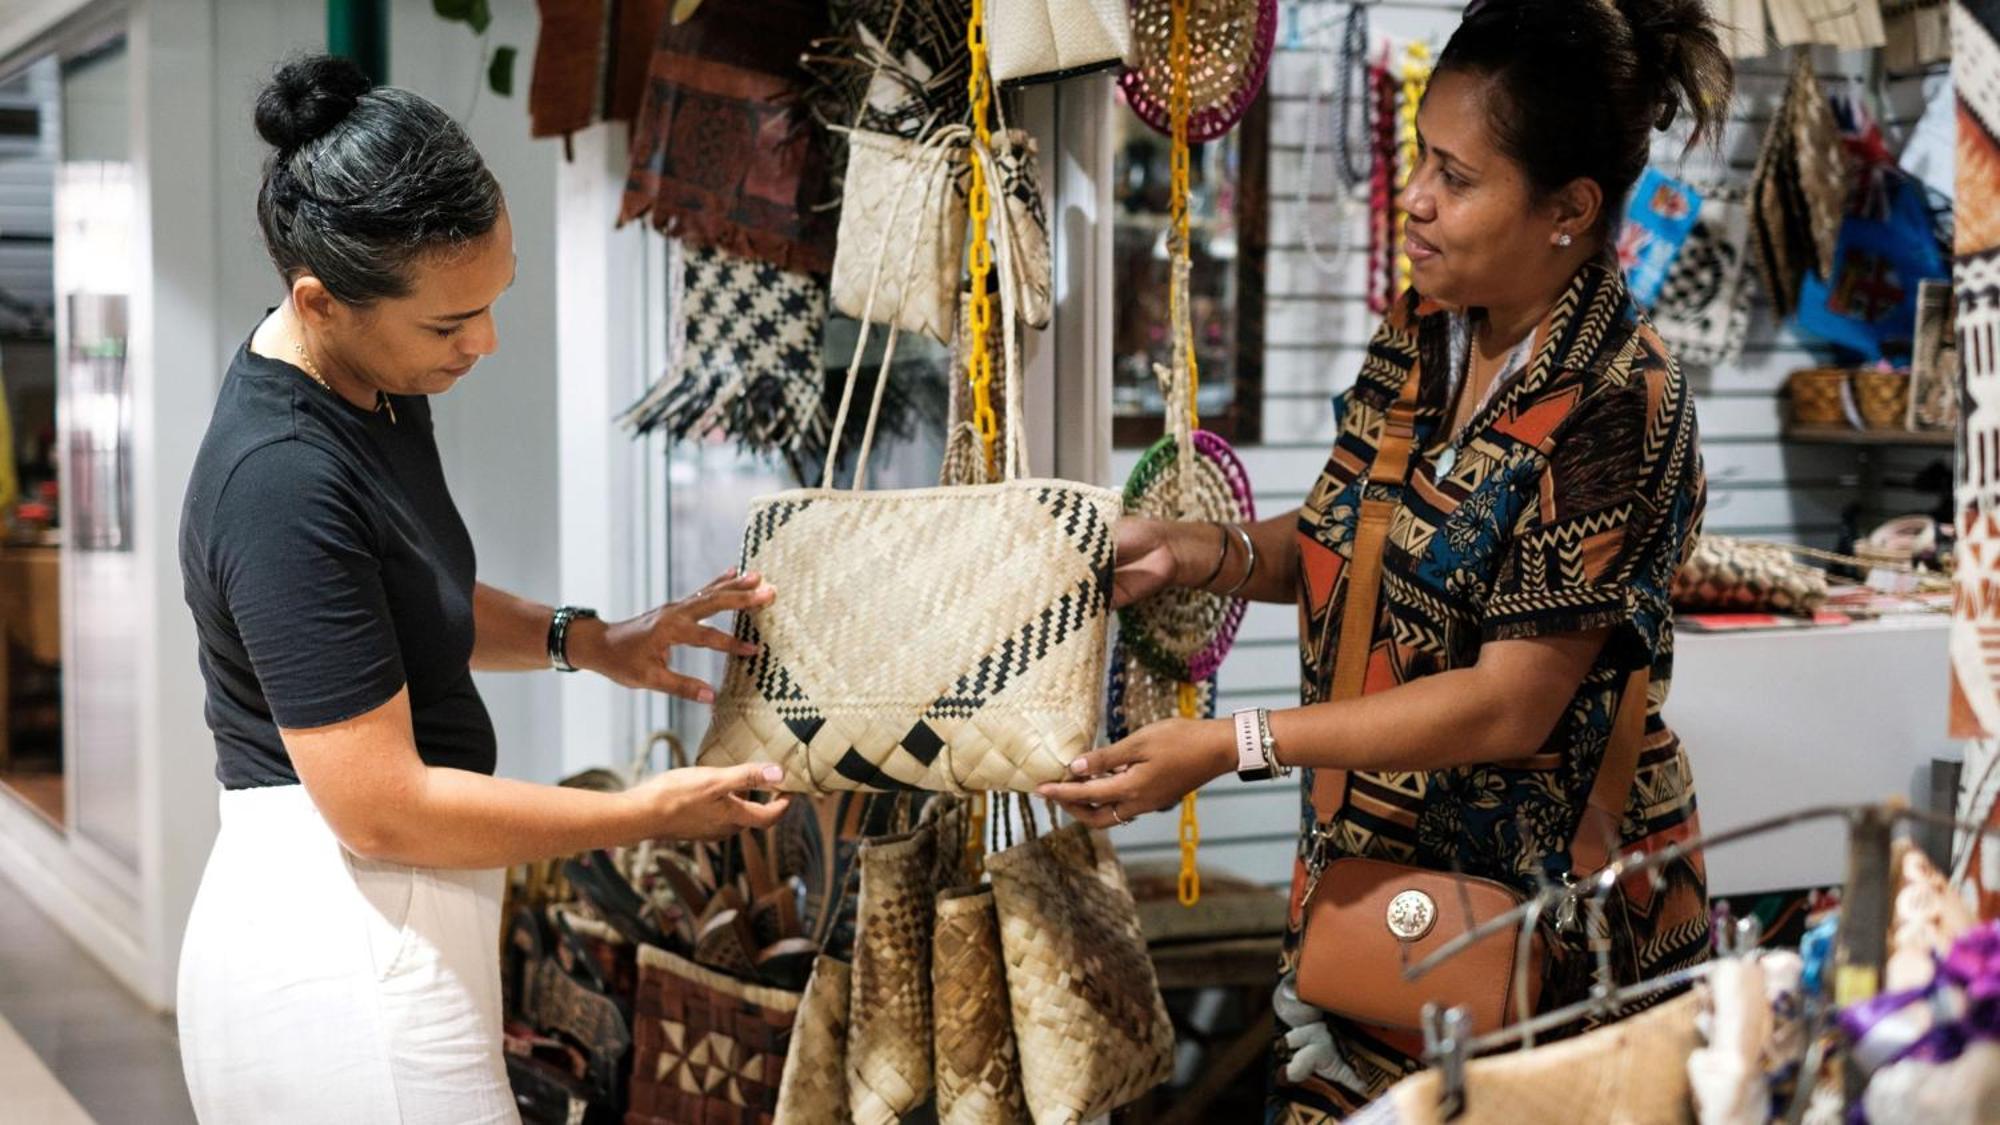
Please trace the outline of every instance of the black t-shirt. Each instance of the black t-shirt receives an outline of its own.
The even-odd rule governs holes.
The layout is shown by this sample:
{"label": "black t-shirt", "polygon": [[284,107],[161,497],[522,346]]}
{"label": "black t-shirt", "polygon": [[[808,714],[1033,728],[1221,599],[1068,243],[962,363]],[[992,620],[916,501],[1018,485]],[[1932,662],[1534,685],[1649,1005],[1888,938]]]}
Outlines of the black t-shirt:
{"label": "black t-shirt", "polygon": [[474,549],[442,475],[427,398],[393,396],[394,416],[353,406],[287,363],[254,354],[246,341],[231,361],[189,483],[182,516],[180,550],[185,596],[196,622],[208,722],[217,742],[217,777],[228,790],[299,782],[277,730],[321,727],[372,711],[408,684],[417,750],[427,764],[492,773],[497,755],[492,723],[472,680]]}

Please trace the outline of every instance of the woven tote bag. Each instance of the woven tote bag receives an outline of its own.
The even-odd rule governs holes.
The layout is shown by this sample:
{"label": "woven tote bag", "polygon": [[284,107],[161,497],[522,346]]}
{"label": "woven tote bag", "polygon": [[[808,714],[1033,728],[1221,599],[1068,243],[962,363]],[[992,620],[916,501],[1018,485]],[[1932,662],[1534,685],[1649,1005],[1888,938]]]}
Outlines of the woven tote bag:
{"label": "woven tote bag", "polygon": [[[706,766],[768,761],[784,768],[783,790],[795,792],[847,790],[1025,791],[1067,775],[1068,764],[1094,744],[1106,650],[1117,492],[1075,482],[1028,477],[1024,447],[1022,390],[1015,333],[1004,331],[1006,446],[999,483],[872,492],[864,488],[876,423],[897,336],[891,327],[850,489],[833,488],[838,449],[870,335],[864,314],[820,488],[767,495],[752,504],[739,565],[766,577],[780,593],[770,605],[736,615],[735,635],[760,647],[755,656],[730,658],[699,759]],[[1009,207],[991,212],[1001,229],[993,240],[1002,277],[1013,271]],[[1004,323],[1016,318],[1011,286],[1000,286]]]}
{"label": "woven tote bag", "polygon": [[822,954],[817,960],[798,1009],[777,1098],[776,1120],[791,1125],[849,1125],[853,1121],[848,1108],[845,1063],[850,1013],[851,968],[847,963]]}
{"label": "woven tote bag", "polygon": [[[952,330],[966,237],[965,155],[971,132],[963,126],[948,126],[922,141],[857,128],[847,133],[849,154],[831,283],[833,305],[840,313],[863,321],[874,320],[947,342]],[[901,269],[890,260],[901,252]]]}
{"label": "woven tote bag", "polygon": [[865,840],[860,851],[860,886],[846,1067],[848,1105],[855,1125],[894,1125],[925,1102],[932,1088],[932,1045],[931,948],[934,908],[936,834],[928,825],[908,834]]}
{"label": "woven tote bag", "polygon": [[938,1125],[1025,1125],[1029,1120],[1024,1099],[993,891],[985,885],[945,891],[938,896],[933,940],[932,985]]}
{"label": "woven tote bag", "polygon": [[747,983],[649,945],[639,948],[639,990],[636,1003],[634,1057],[627,1125],[770,1125],[774,1121],[778,1087],[801,994]]}
{"label": "woven tote bag", "polygon": [[1075,1125],[1130,1103],[1172,1076],[1174,1033],[1138,923],[1136,906],[1108,839],[1074,823],[986,858],[996,906],[1025,1099],[1036,1125]]}

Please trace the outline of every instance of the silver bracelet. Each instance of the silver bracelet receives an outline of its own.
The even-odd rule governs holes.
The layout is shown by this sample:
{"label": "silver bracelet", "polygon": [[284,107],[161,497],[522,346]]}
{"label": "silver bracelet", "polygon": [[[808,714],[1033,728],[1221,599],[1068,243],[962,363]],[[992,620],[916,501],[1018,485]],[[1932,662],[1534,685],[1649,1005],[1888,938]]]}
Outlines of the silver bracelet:
{"label": "silver bracelet", "polygon": [[1224,525],[1237,536],[1242,544],[1247,558],[1245,571],[1241,579],[1227,591],[1222,592],[1220,596],[1226,598],[1234,597],[1248,585],[1255,573],[1258,557],[1254,541],[1246,529],[1240,524]]}
{"label": "silver bracelet", "polygon": [[1258,732],[1262,756],[1273,778],[1282,779],[1290,776],[1292,769],[1277,759],[1275,740],[1270,728],[1270,711],[1261,707],[1257,711]]}

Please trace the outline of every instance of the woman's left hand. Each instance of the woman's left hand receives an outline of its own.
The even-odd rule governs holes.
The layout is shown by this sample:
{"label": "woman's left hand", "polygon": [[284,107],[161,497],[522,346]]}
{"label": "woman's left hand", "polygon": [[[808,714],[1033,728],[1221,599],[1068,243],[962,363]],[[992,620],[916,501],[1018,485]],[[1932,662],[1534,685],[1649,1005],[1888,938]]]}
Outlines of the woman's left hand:
{"label": "woman's left hand", "polygon": [[1150,725],[1111,746],[1092,751],[1072,764],[1072,773],[1085,780],[1045,784],[1037,789],[1038,794],[1058,802],[1073,818],[1095,828],[1107,828],[1146,813],[1170,809],[1187,794],[1235,767],[1234,730],[1225,720],[1170,719]]}
{"label": "woman's left hand", "polygon": [[737,640],[733,634],[702,623],[720,613],[760,608],[772,602],[776,591],[756,573],[738,574],[733,568],[696,593],[626,621],[609,623],[573,635],[572,660],[576,666],[600,673],[622,686],[655,690],[701,703],[713,703],[715,693],[710,685],[670,669],[673,648],[692,645],[736,656],[754,656],[757,647]]}

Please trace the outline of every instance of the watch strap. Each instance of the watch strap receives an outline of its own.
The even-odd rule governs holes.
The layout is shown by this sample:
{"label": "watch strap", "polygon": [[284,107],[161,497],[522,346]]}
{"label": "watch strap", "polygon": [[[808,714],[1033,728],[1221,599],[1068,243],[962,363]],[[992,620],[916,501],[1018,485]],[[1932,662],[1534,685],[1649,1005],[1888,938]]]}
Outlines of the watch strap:
{"label": "watch strap", "polygon": [[1272,775],[1271,764],[1264,751],[1263,724],[1259,709],[1252,708],[1235,711],[1233,717],[1237,756],[1237,776],[1243,781],[1259,781],[1269,779]]}

